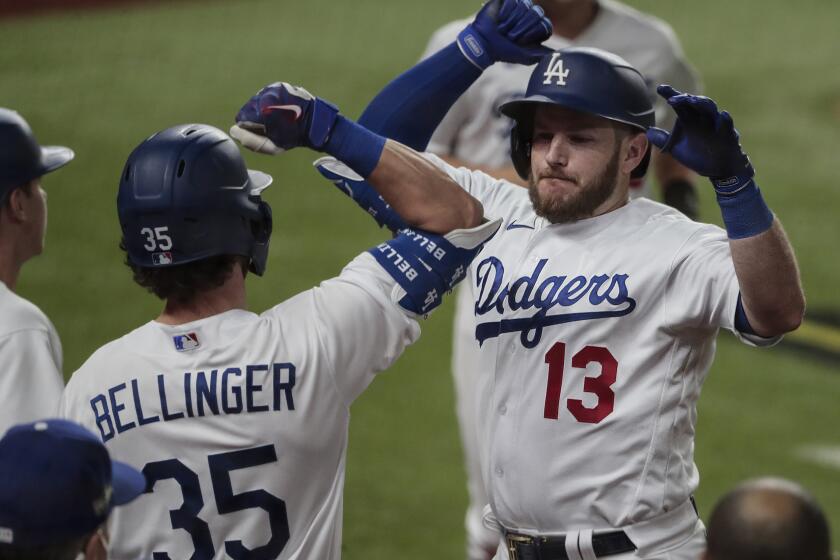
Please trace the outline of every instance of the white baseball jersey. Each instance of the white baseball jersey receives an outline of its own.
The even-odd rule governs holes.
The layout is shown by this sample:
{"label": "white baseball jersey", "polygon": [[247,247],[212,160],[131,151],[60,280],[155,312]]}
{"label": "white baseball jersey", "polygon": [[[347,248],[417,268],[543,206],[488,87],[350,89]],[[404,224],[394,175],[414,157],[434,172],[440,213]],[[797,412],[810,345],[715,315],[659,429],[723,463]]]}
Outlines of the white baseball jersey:
{"label": "white baseball jersey", "polygon": [[[599,11],[590,25],[576,40],[570,41],[559,36],[553,36],[543,44],[553,49],[572,47],[595,47],[615,53],[629,62],[640,71],[649,85],[651,98],[655,102],[657,127],[671,129],[675,118],[672,109],[654,92],[657,85],[667,83],[679,90],[700,93],[701,86],[698,76],[685,58],[680,45],[672,28],[662,20],[611,0],[599,0]],[[489,67],[453,106],[432,137],[427,150],[436,154],[453,156],[476,166],[502,167],[511,165],[509,139],[512,121],[498,111],[498,107],[508,100],[524,96],[528,81],[534,67],[504,63],[496,63]],[[432,35],[423,57],[427,57],[453,42],[459,33],[474,17],[470,17],[446,24]]]}
{"label": "white baseball jersey", "polygon": [[395,281],[366,253],[353,260],[340,275],[259,315],[243,310],[234,310],[183,325],[169,326],[152,321],[101,348],[73,375],[62,398],[62,415],[99,433],[112,456],[142,470],[153,484],[153,490],[111,514],[111,559],[151,558],[153,553],[166,551],[173,560],[191,558],[259,558],[328,560],[341,558],[342,500],[350,405],[372,380],[375,373],[388,367],[419,335],[419,325],[390,300]]}
{"label": "white baseball jersey", "polygon": [[0,436],[12,425],[55,416],[61,392],[64,386],[62,371],[62,350],[60,340],[54,326],[42,311],[35,305],[12,292],[4,283],[0,281]]}
{"label": "white baseball jersey", "polygon": [[[456,169],[428,155],[483,205],[486,213],[505,218],[501,229],[474,261],[469,278],[474,294],[473,336],[480,346],[478,370],[478,426],[481,460],[490,504],[500,524],[510,530],[543,535],[577,529],[623,528],[686,505],[699,480],[693,460],[696,401],[713,358],[718,328],[733,330],[739,290],[726,233],[716,226],[693,222],[669,207],[641,198],[607,214],[567,224],[551,224],[535,215],[526,190],[476,171]],[[767,345],[778,341],[735,333],[750,344]]]}

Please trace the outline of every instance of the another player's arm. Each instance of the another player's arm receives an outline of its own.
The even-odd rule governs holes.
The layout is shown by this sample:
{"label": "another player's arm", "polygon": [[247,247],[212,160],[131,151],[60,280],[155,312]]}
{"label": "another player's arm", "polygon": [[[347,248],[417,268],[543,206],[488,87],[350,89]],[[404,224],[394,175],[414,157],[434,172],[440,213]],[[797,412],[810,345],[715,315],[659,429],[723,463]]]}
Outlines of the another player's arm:
{"label": "another player's arm", "polygon": [[662,192],[663,201],[670,206],[682,212],[691,219],[696,220],[699,216],[699,202],[695,186],[696,174],[690,169],[683,165],[669,154],[657,151],[652,158],[654,174]]}
{"label": "another player's arm", "polygon": [[733,262],[738,280],[745,319],[739,316],[735,325],[765,337],[777,336],[796,329],[801,323],[805,307],[805,299],[793,250],[778,220],[768,208],[754,180],[754,171],[739,142],[739,136],[728,113],[719,110],[712,99],[678,92],[669,86],[660,86],[658,90],[673,108],[679,118],[670,133],[654,128],[648,131],[648,138],[664,152],[670,153],[683,164],[711,180],[728,234]]}

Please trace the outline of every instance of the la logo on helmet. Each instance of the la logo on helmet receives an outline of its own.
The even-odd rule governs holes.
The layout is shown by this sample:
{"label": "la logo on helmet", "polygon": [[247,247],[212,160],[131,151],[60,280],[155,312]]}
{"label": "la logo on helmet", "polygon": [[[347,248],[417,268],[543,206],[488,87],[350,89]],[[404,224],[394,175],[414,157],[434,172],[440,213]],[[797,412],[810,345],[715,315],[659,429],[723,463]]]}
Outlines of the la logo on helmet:
{"label": "la logo on helmet", "polygon": [[553,77],[557,79],[556,84],[563,86],[567,84],[565,80],[568,76],[570,71],[568,69],[564,69],[563,65],[563,61],[561,57],[561,53],[553,53],[550,61],[544,74],[544,80],[543,84],[550,85]]}

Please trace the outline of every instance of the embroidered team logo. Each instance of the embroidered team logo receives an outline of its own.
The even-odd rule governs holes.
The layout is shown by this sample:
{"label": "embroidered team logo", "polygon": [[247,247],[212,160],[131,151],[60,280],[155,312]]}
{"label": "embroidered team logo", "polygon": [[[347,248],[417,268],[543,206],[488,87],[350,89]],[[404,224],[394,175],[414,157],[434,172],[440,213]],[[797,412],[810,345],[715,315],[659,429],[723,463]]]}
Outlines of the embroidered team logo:
{"label": "embroidered team logo", "polygon": [[194,332],[173,336],[173,342],[177,351],[181,352],[193,350],[199,347],[200,343],[196,333]]}
{"label": "embroidered team logo", "polygon": [[153,263],[155,266],[168,265],[173,263],[171,252],[160,252],[152,254],[152,258]]}
{"label": "embroidered team logo", "polygon": [[569,76],[570,70],[564,68],[561,53],[553,53],[550,61],[544,74],[544,80],[543,84],[548,85],[552,84],[552,79],[556,78],[555,85],[563,86],[567,85],[565,79]]}
{"label": "embroidered team logo", "polygon": [[[476,266],[476,301],[474,310],[478,323],[474,334],[480,346],[488,339],[497,337],[505,333],[518,332],[524,348],[533,348],[540,342],[545,328],[571,322],[595,320],[625,316],[633,312],[638,302],[630,296],[628,285],[629,274],[561,275],[544,275],[543,271],[548,264],[548,259],[540,259],[531,273],[514,278],[505,284],[505,271],[503,263],[495,257],[490,256]],[[487,314],[498,315],[498,319],[487,321],[482,319]]]}

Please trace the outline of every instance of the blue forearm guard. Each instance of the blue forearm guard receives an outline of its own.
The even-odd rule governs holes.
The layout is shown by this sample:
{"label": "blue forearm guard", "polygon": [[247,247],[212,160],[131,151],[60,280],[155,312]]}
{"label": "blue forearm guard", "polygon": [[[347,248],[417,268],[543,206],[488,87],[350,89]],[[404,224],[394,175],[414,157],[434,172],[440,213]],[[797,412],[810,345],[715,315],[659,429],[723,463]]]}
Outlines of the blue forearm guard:
{"label": "blue forearm guard", "polygon": [[404,293],[398,300],[399,305],[408,311],[418,315],[426,315],[440,304],[444,294],[449,292],[461,280],[465,277],[467,268],[483,246],[497,231],[501,221],[496,219],[469,230],[457,230],[442,236],[419,230],[405,229],[396,237],[369,250],[378,263],[393,277]]}

